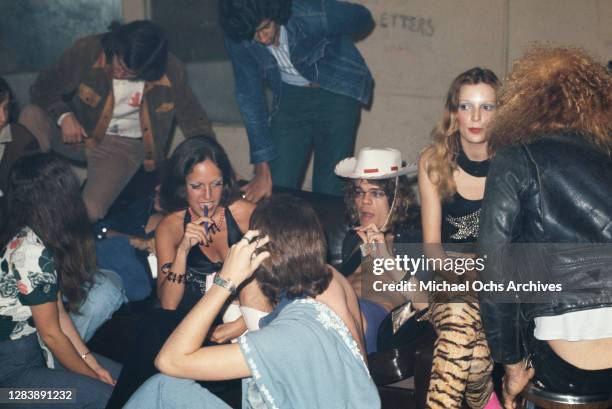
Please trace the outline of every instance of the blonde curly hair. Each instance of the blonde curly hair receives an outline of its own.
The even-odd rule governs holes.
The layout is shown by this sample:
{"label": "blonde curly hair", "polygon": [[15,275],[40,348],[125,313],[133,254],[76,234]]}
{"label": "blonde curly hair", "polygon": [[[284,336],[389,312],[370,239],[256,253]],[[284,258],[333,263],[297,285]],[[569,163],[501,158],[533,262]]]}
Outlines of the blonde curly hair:
{"label": "blonde curly hair", "polygon": [[459,141],[459,131],[456,120],[456,116],[459,106],[459,94],[463,85],[476,85],[482,83],[489,85],[497,92],[500,82],[496,75],[490,69],[475,67],[462,73],[454,79],[448,91],[442,117],[431,132],[432,144],[426,149],[427,159],[426,173],[437,190],[438,194],[442,201],[450,199],[456,191],[456,186],[452,176],[454,171],[457,167],[456,158],[460,150]]}
{"label": "blonde curly hair", "polygon": [[563,47],[556,48],[537,46],[515,62],[513,68],[500,92],[498,97],[500,104],[496,114],[489,126],[489,141],[490,151],[494,153],[504,146],[532,142],[542,135],[558,132],[572,132],[578,134],[591,144],[607,153],[612,155],[612,77],[603,64],[596,61],[585,51],[577,48]]}

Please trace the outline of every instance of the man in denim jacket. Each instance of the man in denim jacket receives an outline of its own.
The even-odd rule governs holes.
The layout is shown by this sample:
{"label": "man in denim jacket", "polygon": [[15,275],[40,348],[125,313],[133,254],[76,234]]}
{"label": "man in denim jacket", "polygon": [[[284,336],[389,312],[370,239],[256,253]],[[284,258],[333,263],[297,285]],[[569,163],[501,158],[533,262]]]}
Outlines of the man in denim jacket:
{"label": "man in denim jacket", "polygon": [[[257,201],[271,193],[272,181],[275,185],[298,188],[308,162],[310,151],[314,150],[313,191],[339,195],[342,190],[341,181],[333,174],[333,168],[338,161],[351,155],[360,111],[360,104],[367,104],[371,96],[373,80],[363,58],[355,46],[353,36],[366,34],[373,25],[372,15],[365,7],[347,2],[332,0],[220,0],[221,23],[226,35],[226,47],[234,69],[236,96],[247,131],[250,147],[250,160],[255,166],[255,178],[244,188],[247,200]],[[269,111],[263,87],[264,78],[272,90],[272,105]]]}

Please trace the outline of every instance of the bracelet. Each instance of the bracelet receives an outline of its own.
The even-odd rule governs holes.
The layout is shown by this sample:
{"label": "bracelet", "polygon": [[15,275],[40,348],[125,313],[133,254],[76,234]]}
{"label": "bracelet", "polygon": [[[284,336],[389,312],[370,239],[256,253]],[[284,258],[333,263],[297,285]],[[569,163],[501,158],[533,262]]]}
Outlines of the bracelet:
{"label": "bracelet", "polygon": [[86,353],[80,355],[83,360],[85,360],[86,357],[90,354],[91,354],[91,351],[87,351]]}
{"label": "bracelet", "polygon": [[216,274],[213,280],[213,283],[225,289],[231,293],[232,295],[236,293],[236,286],[231,280],[227,280],[223,278],[218,274]]}
{"label": "bracelet", "polygon": [[177,274],[170,270],[172,263],[165,263],[165,264],[161,266],[161,270],[162,274],[166,275],[166,281],[175,283],[182,284],[186,282],[186,274]]}

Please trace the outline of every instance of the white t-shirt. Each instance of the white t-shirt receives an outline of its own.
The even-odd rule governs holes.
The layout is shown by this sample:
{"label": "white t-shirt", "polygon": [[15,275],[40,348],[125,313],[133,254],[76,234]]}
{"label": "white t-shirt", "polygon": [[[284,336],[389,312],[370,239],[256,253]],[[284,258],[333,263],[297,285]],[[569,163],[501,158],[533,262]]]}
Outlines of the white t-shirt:
{"label": "white t-shirt", "polygon": [[113,79],[114,108],[112,117],[106,132],[108,134],[132,138],[142,138],[140,119],[140,109],[144,87],[144,81],[138,81]]}
{"label": "white t-shirt", "polygon": [[536,339],[543,340],[565,340],[570,341],[593,340],[608,338],[612,338],[612,307],[604,307],[588,310],[574,311],[555,316],[537,317],[534,319],[535,323],[534,335]]}

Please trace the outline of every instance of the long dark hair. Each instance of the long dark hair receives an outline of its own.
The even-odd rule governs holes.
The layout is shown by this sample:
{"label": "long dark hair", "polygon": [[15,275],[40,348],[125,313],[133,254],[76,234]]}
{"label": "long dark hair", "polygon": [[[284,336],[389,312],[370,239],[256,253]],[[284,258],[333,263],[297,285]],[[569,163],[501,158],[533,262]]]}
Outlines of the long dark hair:
{"label": "long dark hair", "polygon": [[67,163],[49,154],[36,154],[23,157],[15,162],[9,174],[4,211],[2,215],[2,229],[0,235],[0,244],[3,248],[20,230],[27,226],[33,230],[47,248],[52,251],[61,291],[68,300],[71,311],[77,311],[93,281],[91,275],[96,266],[94,245],[86,209],[82,200],[79,183]]}
{"label": "long dark hair", "polygon": [[255,278],[259,283],[264,294],[272,303],[276,305],[282,293],[289,298],[308,296],[314,297],[322,293],[328,286],[332,277],[331,273],[326,264],[327,247],[323,229],[312,206],[302,199],[287,195],[274,195],[259,203],[251,217],[250,228],[259,230],[260,234],[269,236],[270,242],[265,246],[271,255],[268,259],[264,261],[255,274]]}
{"label": "long dark hair", "polygon": [[[391,232],[395,232],[401,228],[411,228],[416,227],[418,220],[418,207],[417,202],[409,181],[406,175],[402,175],[397,178],[397,196],[394,208],[391,208],[396,190],[396,177],[376,180],[372,179],[367,179],[368,182],[382,189],[386,194],[388,204],[392,213],[388,222],[388,227]],[[358,212],[355,203],[355,196],[356,184],[360,179],[350,179],[345,182],[344,191],[344,201],[349,224],[354,225],[358,225]]]}
{"label": "long dark hair", "polygon": [[160,189],[160,200],[162,208],[169,212],[180,210],[187,208],[186,188],[185,177],[191,173],[195,165],[206,160],[213,162],[221,171],[223,179],[223,191],[220,205],[227,206],[233,202],[238,196],[238,190],[233,169],[225,151],[213,137],[203,135],[188,138],[177,146],[166,164],[163,174]]}

